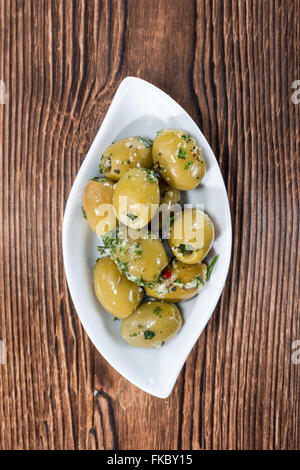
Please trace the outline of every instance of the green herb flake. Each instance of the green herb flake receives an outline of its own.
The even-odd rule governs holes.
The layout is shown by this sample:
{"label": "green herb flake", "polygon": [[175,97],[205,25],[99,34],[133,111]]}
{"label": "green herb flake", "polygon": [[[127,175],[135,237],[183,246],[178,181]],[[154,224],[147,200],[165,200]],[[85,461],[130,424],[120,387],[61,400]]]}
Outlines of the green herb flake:
{"label": "green herb flake", "polygon": [[87,219],[87,216],[85,211],[83,207],[81,207],[82,213],[83,218]]}
{"label": "green herb flake", "polygon": [[190,140],[190,135],[188,134],[183,134],[185,135],[181,135],[181,138],[185,140],[187,142],[191,141]]}
{"label": "green herb flake", "polygon": [[186,159],[186,154],[185,149],[184,151],[181,147],[178,153],[177,157],[181,159]]}
{"label": "green herb flake", "polygon": [[146,177],[147,181],[152,182],[150,183],[154,183],[158,182],[157,178],[153,170],[145,169],[143,170],[147,173]]}
{"label": "green herb flake", "polygon": [[209,281],[212,271],[217,261],[218,261],[219,255],[216,255],[213,259],[209,266],[208,265],[206,280]]}
{"label": "green herb flake", "polygon": [[156,284],[155,282],[147,281],[142,281],[144,287],[146,287],[150,289],[153,289],[154,288]]}
{"label": "green herb flake", "polygon": [[[106,253],[106,248],[102,246],[99,246],[98,245],[97,250],[100,254],[101,255],[107,254]],[[97,258],[96,262],[100,259],[98,258]]]}
{"label": "green herb flake", "polygon": [[153,141],[149,139],[145,139],[141,137],[138,137],[140,141],[144,144],[146,148],[152,148],[153,142]]}
{"label": "green herb flake", "polygon": [[108,182],[109,180],[108,178],[104,177],[97,176],[92,178],[91,177],[90,181],[101,182]]}
{"label": "green herb flake", "polygon": [[134,281],[138,286],[143,287],[144,285],[140,275],[136,277]]}
{"label": "green herb flake", "polygon": [[183,283],[184,282],[180,279],[176,279],[175,281],[174,279],[174,283],[182,285]]}
{"label": "green herb flake", "polygon": [[136,337],[137,335],[137,333],[132,333],[134,334],[130,334],[130,337]]}
{"label": "green herb flake", "polygon": [[204,281],[202,280],[200,276],[198,276],[195,278],[196,282],[196,286],[198,289],[202,286],[204,285]]}
{"label": "green herb flake", "polygon": [[185,163],[184,168],[186,170],[187,170],[193,165],[193,161],[189,161]]}
{"label": "green herb flake", "polygon": [[114,321],[116,321],[120,319],[118,317],[114,317],[113,320]]}
{"label": "green herb flake", "polygon": [[134,214],[131,213],[127,213],[127,217],[131,219],[131,220],[135,220],[138,219],[138,216]]}
{"label": "green herb flake", "polygon": [[122,261],[118,258],[117,257],[116,261],[119,271],[125,274],[126,273],[128,272],[128,264],[129,264],[128,262],[124,262]]}
{"label": "green herb flake", "polygon": [[155,333],[154,332],[150,330],[146,330],[144,333],[144,337],[146,340],[150,340],[154,338],[153,337],[155,336]]}
{"label": "green herb flake", "polygon": [[178,246],[178,250],[183,254],[191,254],[194,250],[193,246],[192,246],[188,244],[181,244]]}
{"label": "green herb flake", "polygon": [[153,310],[155,311],[153,311],[155,315],[159,315],[162,309],[160,309],[162,308],[158,306]]}
{"label": "green herb flake", "polygon": [[120,254],[122,254],[126,255],[129,249],[129,245],[130,244],[126,243],[124,245],[122,244],[119,248]]}
{"label": "green herb flake", "polygon": [[141,246],[138,242],[136,244],[135,242],[134,248],[134,252],[135,256],[140,256],[142,255],[142,251]]}

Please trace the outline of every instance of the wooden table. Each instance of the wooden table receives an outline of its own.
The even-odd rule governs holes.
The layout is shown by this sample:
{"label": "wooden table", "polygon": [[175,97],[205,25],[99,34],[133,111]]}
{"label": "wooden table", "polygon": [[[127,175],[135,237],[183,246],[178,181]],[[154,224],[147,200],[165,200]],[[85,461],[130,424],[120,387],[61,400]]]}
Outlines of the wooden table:
{"label": "wooden table", "polygon": [[[300,338],[299,304],[299,200],[300,96],[291,84],[300,77],[300,0],[284,0],[0,0],[0,78],[6,85],[6,104],[0,104],[1,171],[1,276],[0,338],[6,343],[7,363],[0,366],[0,449],[300,449],[300,365],[291,359]],[[153,398],[130,384],[109,366],[91,344],[81,325],[68,292],[62,260],[61,235],[64,208],[72,183],[101,123],[119,83],[127,75],[142,77],[166,91],[185,108],[200,126],[215,152],[228,190],[233,226],[232,262],[225,289],[211,320],[189,356],[171,396],[165,400]]]}

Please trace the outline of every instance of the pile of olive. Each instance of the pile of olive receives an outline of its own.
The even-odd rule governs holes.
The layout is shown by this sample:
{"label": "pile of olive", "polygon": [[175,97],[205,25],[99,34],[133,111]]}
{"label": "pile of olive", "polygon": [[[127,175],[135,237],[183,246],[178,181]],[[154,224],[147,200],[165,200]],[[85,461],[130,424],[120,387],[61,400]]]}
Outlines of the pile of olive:
{"label": "pile of olive", "polygon": [[208,279],[217,258],[216,256],[209,267],[203,262],[212,245],[214,238],[214,226],[208,215],[198,209],[187,209],[176,214],[171,225],[167,242],[174,258],[170,260],[163,242],[158,233],[150,232],[148,224],[158,216],[158,207],[163,204],[171,211],[175,204],[180,203],[180,191],[194,190],[205,175],[205,162],[200,149],[195,140],[188,133],[178,130],[166,129],[158,132],[154,141],[137,137],[131,137],[113,143],[104,151],[100,165],[100,172],[104,175],[91,179],[84,189],[82,197],[82,211],[90,227],[101,239],[101,245],[98,249],[102,256],[97,260],[94,270],[94,287],[97,298],[106,311],[118,319],[122,319],[121,334],[126,342],[136,347],[158,347],[173,338],[181,328],[182,320],[178,307],[173,303],[189,299],[196,295]]}

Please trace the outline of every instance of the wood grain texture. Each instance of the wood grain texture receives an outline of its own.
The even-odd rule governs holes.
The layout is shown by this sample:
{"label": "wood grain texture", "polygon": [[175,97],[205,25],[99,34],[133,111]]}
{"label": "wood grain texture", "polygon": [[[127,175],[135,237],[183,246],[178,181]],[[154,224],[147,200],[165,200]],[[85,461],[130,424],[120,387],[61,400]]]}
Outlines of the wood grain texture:
{"label": "wood grain texture", "polygon": [[[291,363],[292,343],[300,337],[299,286],[299,255],[300,107],[291,101],[293,80],[300,80],[300,0],[294,0],[18,0],[0,0],[0,76],[7,88],[6,105],[0,105],[1,202],[0,337],[7,345],[7,364],[0,367],[0,449],[300,449],[300,366]],[[109,366],[94,348],[82,328],[69,295],[64,275],[61,244],[61,231],[64,207],[74,178],[101,123],[119,83],[127,74],[142,77],[166,91],[186,109],[200,126],[215,151],[228,190],[233,224],[233,247],[231,267],[225,289],[212,318],[187,360],[173,392],[167,400],[153,398],[130,384]]]}

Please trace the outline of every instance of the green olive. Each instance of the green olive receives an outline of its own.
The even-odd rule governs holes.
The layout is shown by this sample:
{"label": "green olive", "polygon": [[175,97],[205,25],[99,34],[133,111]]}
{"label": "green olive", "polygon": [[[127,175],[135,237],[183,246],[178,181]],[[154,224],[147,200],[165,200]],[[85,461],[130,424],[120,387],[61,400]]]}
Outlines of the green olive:
{"label": "green olive", "polygon": [[177,260],[173,260],[162,273],[157,283],[150,288],[146,288],[146,294],[151,297],[158,299],[176,302],[187,300],[193,297],[201,290],[205,283],[206,279],[207,267],[205,263],[201,263],[190,265],[185,264]]}
{"label": "green olive", "polygon": [[119,270],[125,274],[128,279],[141,284],[151,282],[158,279],[160,273],[168,265],[168,258],[162,241],[154,234],[145,229],[138,231],[121,226],[115,232],[108,234],[103,238],[105,249],[105,253],[111,256],[118,266]]}
{"label": "green olive", "polygon": [[100,237],[116,227],[116,218],[112,202],[113,201],[114,187],[114,182],[105,178],[97,180],[90,180],[85,187],[82,196],[82,207],[88,223],[91,229]]}
{"label": "green olive", "polygon": [[158,134],[153,143],[152,153],[155,170],[159,172],[166,183],[179,190],[192,190],[198,186],[205,173],[205,162],[200,149],[195,140],[185,132],[180,130],[175,130],[165,129]]}
{"label": "green olive", "polygon": [[139,167],[148,168],[152,168],[153,164],[151,147],[153,143],[147,139],[143,139],[139,137],[130,137],[113,143],[104,151],[101,162],[101,167],[104,175],[116,181],[117,181],[131,168]]}
{"label": "green olive", "polygon": [[135,168],[129,170],[119,181],[116,186],[113,200],[117,218],[125,225],[135,229],[139,229],[146,226],[153,217],[158,209],[160,196],[159,191],[158,179],[151,170],[139,168]]}
{"label": "green olive", "polygon": [[120,273],[115,263],[109,257],[104,257],[97,261],[94,271],[94,287],[97,298],[106,311],[117,318],[123,319],[131,315],[141,302],[143,295],[143,289],[127,279],[125,276]]}
{"label": "green olive", "polygon": [[125,341],[132,346],[148,348],[159,347],[164,343],[169,341],[177,334],[181,327],[182,321],[180,313],[176,305],[163,302],[153,301],[149,301],[139,306],[136,311],[126,319],[122,321],[121,329],[121,333]]}
{"label": "green olive", "polygon": [[160,204],[167,204],[170,208],[172,204],[176,204],[180,202],[180,191],[177,189],[170,186],[163,181],[159,181],[160,197]]}
{"label": "green olive", "polygon": [[174,224],[171,226],[170,235],[168,242],[171,249],[176,258],[184,263],[190,264],[194,264],[198,263],[205,258],[211,247],[214,239],[214,226],[208,215],[198,209],[187,209],[182,212],[175,220]]}

